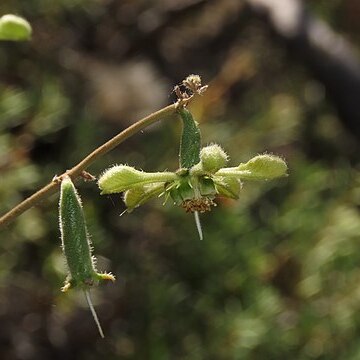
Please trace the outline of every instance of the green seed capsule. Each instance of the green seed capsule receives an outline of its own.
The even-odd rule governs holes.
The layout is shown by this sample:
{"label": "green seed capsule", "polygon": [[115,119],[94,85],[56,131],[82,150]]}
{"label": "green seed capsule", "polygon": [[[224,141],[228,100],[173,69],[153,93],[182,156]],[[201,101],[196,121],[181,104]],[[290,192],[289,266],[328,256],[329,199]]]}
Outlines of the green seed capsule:
{"label": "green seed capsule", "polygon": [[183,122],[183,128],[181,141],[180,146],[180,152],[179,156],[180,164],[180,168],[185,168],[189,169],[200,161],[200,157],[201,137],[200,130],[197,123],[193,118],[192,114],[188,110],[184,108],[180,108],[178,111]]}
{"label": "green seed capsule", "polygon": [[96,284],[101,280],[115,280],[114,275],[103,273],[97,273],[94,262],[94,259],[91,254],[91,245],[87,229],[80,198],[70,178],[67,176],[62,179],[61,187],[59,209],[59,218],[62,244],[62,248],[65,256],[69,273],[62,290],[64,292],[73,287],[79,287],[84,290],[85,294],[87,300],[102,337],[103,335],[101,328],[89,296],[89,290],[92,285]]}

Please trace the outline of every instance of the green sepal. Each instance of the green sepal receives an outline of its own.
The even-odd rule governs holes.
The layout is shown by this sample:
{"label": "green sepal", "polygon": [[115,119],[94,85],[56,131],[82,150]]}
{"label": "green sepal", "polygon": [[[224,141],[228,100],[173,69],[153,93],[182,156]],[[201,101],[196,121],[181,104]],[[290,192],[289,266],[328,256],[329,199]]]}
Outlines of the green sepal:
{"label": "green sepal", "polygon": [[234,199],[238,199],[241,189],[241,183],[239,179],[233,177],[229,177],[213,176],[213,180],[218,194],[223,196],[226,197]]}
{"label": "green sepal", "polygon": [[201,138],[200,130],[197,123],[193,118],[192,114],[185,108],[180,108],[178,111],[183,123],[183,127],[181,141],[180,145],[179,162],[180,168],[184,168],[189,169],[196,164],[200,162],[200,158]]}
{"label": "green sepal", "polygon": [[217,195],[216,194],[216,189],[214,183],[212,179],[208,177],[200,177],[199,180],[199,184],[200,194],[203,196],[209,197]]}
{"label": "green sepal", "polygon": [[18,16],[9,14],[1,17],[0,20],[0,40],[21,41],[29,40],[31,36],[32,30],[30,24],[24,19]]}
{"label": "green sepal", "polygon": [[99,284],[101,282],[106,280],[107,281],[109,280],[114,282],[116,280],[115,276],[110,273],[100,273],[94,272],[91,277],[87,277],[85,281],[73,278],[69,274],[65,281],[64,285],[61,289],[62,292],[66,292],[70,289],[78,287],[84,290],[89,289],[89,287],[95,286]]}
{"label": "green sepal", "polygon": [[184,200],[188,200],[194,198],[194,191],[188,180],[189,179],[184,179],[180,181],[174,186],[169,190],[170,194],[171,197],[176,205],[180,205],[182,204]]}
{"label": "green sepal", "polygon": [[142,186],[138,186],[126,191],[123,198],[125,204],[129,213],[135,208],[143,204],[149,200],[153,197],[159,195],[164,191],[165,187],[165,183],[157,183],[155,184],[149,184]]}

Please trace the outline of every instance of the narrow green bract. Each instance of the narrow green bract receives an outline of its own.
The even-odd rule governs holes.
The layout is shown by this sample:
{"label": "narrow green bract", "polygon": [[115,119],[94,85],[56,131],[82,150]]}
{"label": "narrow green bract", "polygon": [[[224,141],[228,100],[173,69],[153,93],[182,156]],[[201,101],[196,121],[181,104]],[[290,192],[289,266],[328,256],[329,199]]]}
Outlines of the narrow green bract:
{"label": "narrow green bract", "polygon": [[191,113],[185,108],[180,108],[178,111],[183,122],[183,128],[180,146],[180,152],[179,156],[180,164],[180,168],[184,168],[189,169],[200,161],[201,136],[199,128],[197,122],[193,118]]}

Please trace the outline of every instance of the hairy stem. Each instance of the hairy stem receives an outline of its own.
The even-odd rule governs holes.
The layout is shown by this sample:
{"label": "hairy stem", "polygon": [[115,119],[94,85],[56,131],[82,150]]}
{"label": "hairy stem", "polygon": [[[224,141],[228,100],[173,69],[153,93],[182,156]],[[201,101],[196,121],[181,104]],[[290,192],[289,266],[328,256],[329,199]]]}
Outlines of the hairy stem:
{"label": "hairy stem", "polygon": [[27,210],[34,206],[42,200],[58,191],[61,177],[65,175],[69,176],[73,181],[82,174],[82,172],[98,159],[113,149],[124,141],[148,126],[170,115],[174,114],[179,106],[186,105],[190,98],[185,101],[183,100],[171,105],[151,114],[135,123],[124,130],[96,149],[92,152],[76,165],[72,168],[51,181],[51,182],[23,201],[5,214],[0,219],[0,229],[6,226]]}

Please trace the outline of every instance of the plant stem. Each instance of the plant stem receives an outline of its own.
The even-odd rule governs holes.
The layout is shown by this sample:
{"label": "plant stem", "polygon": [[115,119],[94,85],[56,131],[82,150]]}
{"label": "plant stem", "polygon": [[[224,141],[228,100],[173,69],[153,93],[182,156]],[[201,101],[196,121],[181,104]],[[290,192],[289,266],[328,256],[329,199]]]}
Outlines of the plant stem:
{"label": "plant stem", "polygon": [[73,181],[95,161],[113,149],[124,141],[148,126],[166,117],[175,113],[178,107],[186,104],[190,99],[186,101],[181,101],[163,108],[158,111],[153,113],[142,119],[125,129],[105,143],[97,148],[76,165],[72,168],[59,176],[54,178],[51,182],[23,201],[5,214],[0,219],[0,229],[6,226],[27,210],[34,206],[42,200],[58,191],[61,177],[65,175],[69,176]]}
{"label": "plant stem", "polygon": [[203,240],[203,235],[202,228],[199,216],[199,212],[197,211],[194,212],[195,221],[199,236],[200,240]]}
{"label": "plant stem", "polygon": [[91,312],[98,329],[101,338],[104,338],[105,337],[103,331],[98,317],[91,300],[90,295],[90,290],[84,290],[85,297]]}

